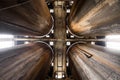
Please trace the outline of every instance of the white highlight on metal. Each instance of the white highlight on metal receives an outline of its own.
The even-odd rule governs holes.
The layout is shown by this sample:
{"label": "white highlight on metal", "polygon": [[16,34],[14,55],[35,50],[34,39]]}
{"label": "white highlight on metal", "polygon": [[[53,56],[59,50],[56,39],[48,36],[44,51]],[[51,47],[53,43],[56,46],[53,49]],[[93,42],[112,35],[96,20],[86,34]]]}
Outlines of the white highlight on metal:
{"label": "white highlight on metal", "polygon": [[26,35],[27,36],[23,36],[26,38],[30,37]]}
{"label": "white highlight on metal", "polygon": [[72,6],[74,2],[75,1],[70,1],[70,5]]}
{"label": "white highlight on metal", "polygon": [[58,75],[55,75],[56,80],[58,77]]}
{"label": "white highlight on metal", "polygon": [[70,38],[74,38],[73,34],[72,36],[71,34]]}
{"label": "white highlight on metal", "polygon": [[66,45],[69,46],[72,44],[70,42],[66,42]]}
{"label": "white highlight on metal", "polygon": [[51,66],[54,66],[54,63],[52,61]]}
{"label": "white highlight on metal", "polygon": [[70,9],[68,9],[67,8],[66,13],[70,13]]}
{"label": "white highlight on metal", "polygon": [[46,35],[47,38],[51,37],[49,36],[51,35]]}
{"label": "white highlight on metal", "polygon": [[95,42],[91,42],[92,45],[95,45]]}
{"label": "white highlight on metal", "polygon": [[69,32],[67,29],[66,31],[67,35]]}
{"label": "white highlight on metal", "polygon": [[53,43],[52,41],[48,43],[52,46],[54,45],[54,42]]}
{"label": "white highlight on metal", "polygon": [[65,76],[66,75],[62,75],[63,79]]}
{"label": "white highlight on metal", "polygon": [[110,41],[111,40],[120,40],[120,35],[109,35],[107,36],[106,37],[106,41],[107,39],[106,46],[108,48],[115,49],[116,50],[120,50],[120,42],[116,42],[112,41],[114,42]]}
{"label": "white highlight on metal", "polygon": [[54,30],[51,30],[51,33],[54,33]]}
{"label": "white highlight on metal", "polygon": [[75,3],[73,2],[75,1],[70,1],[71,4]]}
{"label": "white highlight on metal", "polygon": [[66,64],[67,68],[69,65],[68,61]]}
{"label": "white highlight on metal", "polygon": [[50,13],[54,13],[54,9],[50,9]]}
{"label": "white highlight on metal", "polygon": [[24,44],[29,44],[30,42],[29,41],[25,41]]}
{"label": "white highlight on metal", "polygon": [[[12,47],[15,45],[13,38],[14,40],[14,35],[6,34],[0,34],[0,49]],[[6,41],[2,40],[5,39],[6,39]],[[8,39],[8,40],[7,41],[7,39]]]}

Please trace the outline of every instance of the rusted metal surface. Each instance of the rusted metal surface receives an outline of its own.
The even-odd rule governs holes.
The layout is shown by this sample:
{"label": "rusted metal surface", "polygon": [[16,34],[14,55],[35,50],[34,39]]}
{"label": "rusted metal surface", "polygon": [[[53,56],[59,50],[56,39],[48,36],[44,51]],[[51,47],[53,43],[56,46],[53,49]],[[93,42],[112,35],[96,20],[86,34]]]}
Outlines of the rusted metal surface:
{"label": "rusted metal surface", "polygon": [[52,27],[52,21],[51,16],[46,3],[45,4],[45,0],[0,0],[0,33],[4,33],[21,34],[34,35],[38,35],[42,36],[48,33]]}
{"label": "rusted metal surface", "polygon": [[39,79],[44,80],[44,79],[46,75],[46,71],[47,71],[51,61],[52,57],[52,52],[48,46],[42,43],[37,43],[35,44],[30,44],[26,45],[16,46],[12,48],[3,50],[0,50],[0,80],[41,80]]}
{"label": "rusted metal surface", "polygon": [[[96,39],[94,36],[98,35],[99,36],[103,35],[120,33],[119,29],[120,25],[119,21],[120,19],[120,0],[73,0],[76,2],[75,3],[72,8],[69,18],[69,28],[73,34],[68,34],[74,36],[74,38],[70,38],[66,33],[66,13],[65,9],[67,9],[65,4],[67,4],[64,2],[69,0],[46,0],[49,1],[53,1],[54,5],[54,13],[52,13],[55,19],[54,22],[55,22],[54,33],[49,38],[43,37],[42,36],[48,33],[52,27],[53,22],[52,24],[51,16],[47,7],[45,0],[0,0],[0,33],[10,33],[16,35],[36,35],[29,38],[21,37],[23,38],[5,39],[1,39],[1,41],[7,41],[11,40],[16,41],[31,41],[31,43],[44,41],[48,43],[53,42],[52,46],[55,53],[54,57],[53,72],[53,78],[66,78],[66,80],[67,80],[66,65],[66,50],[68,46],[66,46],[67,41],[71,43],[69,44],[74,44],[74,42],[78,42],[76,45],[72,46],[68,52],[69,52],[70,67],[74,77],[77,80],[120,80],[120,56],[119,52],[110,50],[109,49],[93,45],[85,44],[79,44],[79,42],[82,43],[90,43],[92,40],[93,42],[100,41],[113,41],[120,42],[120,40],[112,39]],[[4,50],[0,50],[0,80],[45,80],[46,73],[50,64],[52,55],[52,52],[48,46],[42,43],[38,43],[34,44],[31,44],[19,46],[9,49]],[[93,36],[94,37],[89,37],[89,36]]]}
{"label": "rusted metal surface", "polygon": [[[71,70],[72,68],[74,72],[74,74],[78,74],[74,76],[78,80],[119,80],[120,78],[120,56],[119,51],[115,51],[110,49],[99,46],[86,44],[77,44],[75,45],[70,49],[69,54]],[[87,54],[91,55],[91,57],[88,57]],[[74,64],[71,64],[72,63]]]}
{"label": "rusted metal surface", "polygon": [[120,27],[119,29],[120,25],[120,21],[119,23],[120,17],[120,0],[77,0],[73,6],[72,11],[71,9],[71,13],[69,17],[69,23],[70,23],[69,27],[74,34],[81,35],[92,36],[101,35],[112,34],[116,34],[120,33]]}
{"label": "rusted metal surface", "polygon": [[54,72],[56,76],[57,74],[58,78],[60,73],[60,75],[61,79],[63,74],[64,76],[66,72],[66,55],[65,57],[66,53],[66,40],[65,42],[66,36],[66,31],[65,18],[66,14],[64,8],[63,10],[64,2],[65,1],[56,1],[54,2],[55,8],[54,6],[55,16],[55,25],[54,29],[55,33],[54,36],[56,40],[57,38],[57,41],[55,41],[54,49],[55,51],[55,57],[54,64],[55,62],[54,68]]}

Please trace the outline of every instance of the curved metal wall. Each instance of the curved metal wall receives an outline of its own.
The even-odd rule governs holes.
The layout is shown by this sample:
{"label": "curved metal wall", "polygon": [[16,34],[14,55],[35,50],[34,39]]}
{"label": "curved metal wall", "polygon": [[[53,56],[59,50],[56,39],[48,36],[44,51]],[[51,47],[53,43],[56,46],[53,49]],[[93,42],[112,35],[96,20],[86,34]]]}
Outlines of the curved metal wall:
{"label": "curved metal wall", "polygon": [[34,43],[36,44],[31,44],[16,46],[12,48],[5,50],[7,49],[3,50],[0,50],[0,79],[3,80],[44,80],[46,76],[46,72],[47,72],[51,62],[52,58],[52,52],[51,50],[46,44],[42,43]]}
{"label": "curved metal wall", "polygon": [[77,44],[73,46],[72,47],[69,51],[68,54],[69,52],[70,66],[71,70],[73,75],[76,80],[119,80],[120,78],[120,62],[119,62],[120,60],[119,55],[120,57],[119,51],[110,50],[110,49],[99,46],[86,44]]}
{"label": "curved metal wall", "polygon": [[52,21],[50,13],[46,3],[45,0],[0,0],[0,33],[6,33],[27,35],[37,35],[42,36],[48,33],[52,27]]}
{"label": "curved metal wall", "polygon": [[71,12],[69,18],[69,27],[71,31],[72,32],[77,35],[94,36],[102,36],[110,34],[119,34],[120,32],[120,21],[119,23],[120,19],[120,0],[76,0],[71,10]]}

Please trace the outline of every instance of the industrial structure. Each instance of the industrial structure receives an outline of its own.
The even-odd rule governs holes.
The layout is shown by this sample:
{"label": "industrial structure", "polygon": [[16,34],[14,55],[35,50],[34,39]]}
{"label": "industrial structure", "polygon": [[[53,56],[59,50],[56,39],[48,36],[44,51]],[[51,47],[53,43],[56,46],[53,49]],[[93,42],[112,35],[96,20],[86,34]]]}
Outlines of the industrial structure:
{"label": "industrial structure", "polygon": [[[114,45],[120,45],[120,5],[120,0],[0,0],[0,80],[120,80],[120,46],[115,47],[115,49],[109,47],[113,47],[112,45],[108,45],[108,43],[118,43]],[[12,46],[11,46],[6,42],[11,42]]]}

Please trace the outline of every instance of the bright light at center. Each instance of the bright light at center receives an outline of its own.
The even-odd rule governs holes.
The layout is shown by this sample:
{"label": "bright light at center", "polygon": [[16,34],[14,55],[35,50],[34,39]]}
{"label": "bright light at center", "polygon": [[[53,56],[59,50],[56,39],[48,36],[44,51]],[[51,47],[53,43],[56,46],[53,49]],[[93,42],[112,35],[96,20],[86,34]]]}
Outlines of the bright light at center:
{"label": "bright light at center", "polygon": [[[120,50],[120,42],[113,42],[110,41],[106,42],[106,47],[109,48],[117,50]],[[106,36],[106,39],[109,40],[111,39],[112,41],[112,39],[119,40],[120,39],[120,35],[110,35]]]}
{"label": "bright light at center", "polygon": [[[0,35],[0,49],[7,48],[14,46],[14,41],[12,39],[15,37],[13,35],[1,34]],[[3,40],[4,39],[6,40]],[[8,39],[8,40],[7,41],[7,39]]]}
{"label": "bright light at center", "polygon": [[9,38],[14,38],[14,36],[13,35],[1,34],[0,35],[0,39]]}

